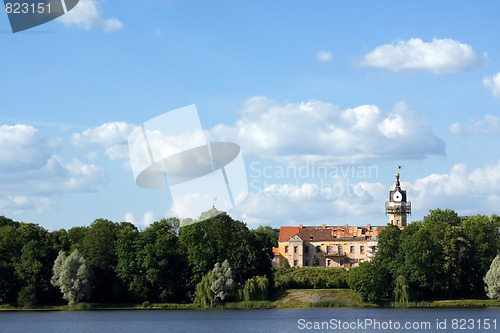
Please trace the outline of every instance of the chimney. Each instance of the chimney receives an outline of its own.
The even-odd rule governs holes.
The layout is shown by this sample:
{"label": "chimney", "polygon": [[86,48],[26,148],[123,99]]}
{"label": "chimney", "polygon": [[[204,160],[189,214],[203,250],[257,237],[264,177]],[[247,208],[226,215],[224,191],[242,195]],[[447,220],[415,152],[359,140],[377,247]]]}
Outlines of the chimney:
{"label": "chimney", "polygon": [[324,229],[326,229],[326,224],[323,224],[322,227]]}
{"label": "chimney", "polygon": [[300,223],[299,228],[303,228],[303,224],[301,224]]}

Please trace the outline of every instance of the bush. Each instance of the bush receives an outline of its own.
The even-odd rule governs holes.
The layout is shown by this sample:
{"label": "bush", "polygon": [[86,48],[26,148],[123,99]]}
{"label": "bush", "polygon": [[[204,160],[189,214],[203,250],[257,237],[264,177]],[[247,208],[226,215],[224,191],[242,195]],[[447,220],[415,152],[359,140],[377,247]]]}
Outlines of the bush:
{"label": "bush", "polygon": [[274,270],[274,286],[278,289],[313,289],[336,288],[347,288],[348,286],[347,282],[348,272],[344,268],[336,267],[305,267],[285,268],[281,267]]}
{"label": "bush", "polygon": [[23,288],[22,288],[18,294],[18,301],[17,299],[18,306],[26,307],[27,308],[32,307],[36,302],[36,291],[34,286],[33,285],[29,285]]}

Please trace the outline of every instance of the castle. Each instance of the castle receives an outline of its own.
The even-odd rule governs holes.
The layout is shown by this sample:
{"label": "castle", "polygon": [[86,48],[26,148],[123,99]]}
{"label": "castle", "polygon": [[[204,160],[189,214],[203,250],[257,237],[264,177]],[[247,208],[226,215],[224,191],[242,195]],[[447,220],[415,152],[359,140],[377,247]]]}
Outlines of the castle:
{"label": "castle", "polygon": [[[373,259],[377,251],[378,235],[387,226],[372,226],[368,224],[364,227],[351,226],[347,224],[343,226],[328,226],[324,224],[320,226],[281,226],[278,241],[278,247],[273,249],[274,255],[273,266],[280,267],[286,260],[291,267],[317,266],[338,267],[348,268],[357,266],[361,263]],[[385,211],[389,218],[389,223],[397,226],[402,229],[407,225],[407,215],[411,214],[411,202],[407,201],[406,190],[401,189],[399,172],[396,176],[396,185],[394,189],[389,191],[389,200],[385,204]]]}

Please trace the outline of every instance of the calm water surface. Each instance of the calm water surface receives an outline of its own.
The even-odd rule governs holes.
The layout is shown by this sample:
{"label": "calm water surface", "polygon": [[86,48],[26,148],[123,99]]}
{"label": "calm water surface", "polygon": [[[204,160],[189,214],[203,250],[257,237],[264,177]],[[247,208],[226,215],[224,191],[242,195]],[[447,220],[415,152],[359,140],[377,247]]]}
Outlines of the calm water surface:
{"label": "calm water surface", "polygon": [[208,310],[204,311],[188,310],[130,310],[108,311],[75,311],[71,312],[55,311],[23,312],[0,312],[0,332],[70,332],[74,333],[81,332],[206,332],[317,332],[323,331],[337,332],[500,332],[500,308],[458,309],[343,309],[283,309],[261,310]]}

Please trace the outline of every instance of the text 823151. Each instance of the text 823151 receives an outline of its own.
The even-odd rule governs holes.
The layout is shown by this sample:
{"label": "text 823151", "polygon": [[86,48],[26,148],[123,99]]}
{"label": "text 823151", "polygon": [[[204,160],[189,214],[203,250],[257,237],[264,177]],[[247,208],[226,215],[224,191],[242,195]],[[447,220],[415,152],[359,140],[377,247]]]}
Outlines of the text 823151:
{"label": "text 823151", "polygon": [[29,13],[34,14],[38,13],[39,14],[44,14],[50,13],[51,10],[50,3],[29,3],[27,2],[23,3],[19,3],[6,3],[5,7],[7,14],[27,14]]}

